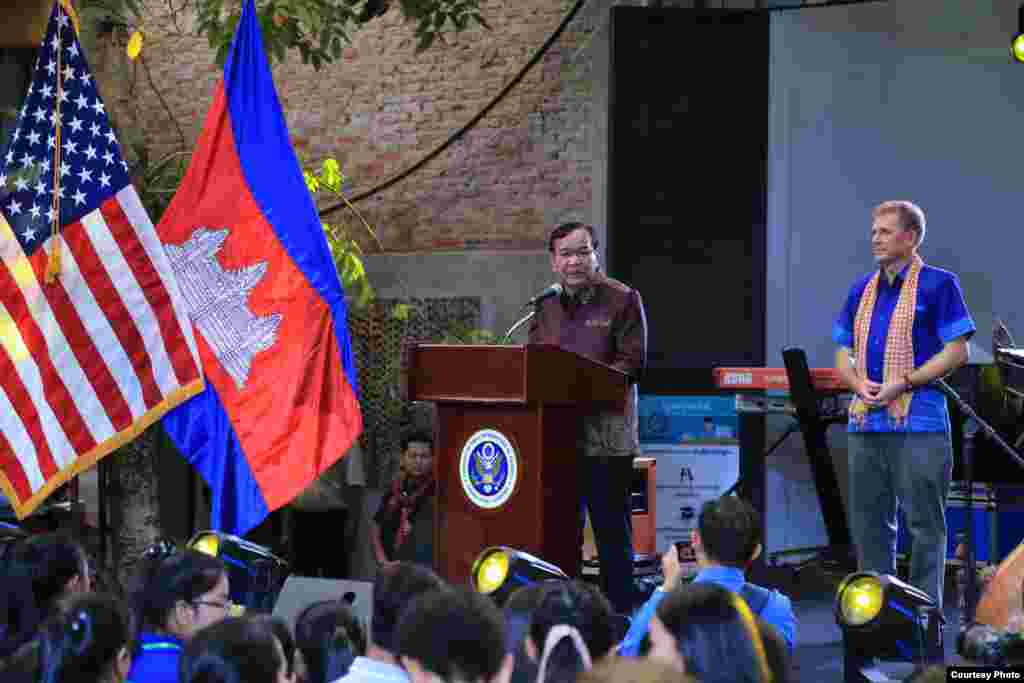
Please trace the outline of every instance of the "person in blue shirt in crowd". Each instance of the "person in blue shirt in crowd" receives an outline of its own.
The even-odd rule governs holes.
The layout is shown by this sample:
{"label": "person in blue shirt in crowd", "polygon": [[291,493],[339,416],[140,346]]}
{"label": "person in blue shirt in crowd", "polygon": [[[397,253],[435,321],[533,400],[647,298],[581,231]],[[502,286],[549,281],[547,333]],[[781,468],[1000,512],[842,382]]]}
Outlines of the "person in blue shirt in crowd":
{"label": "person in blue shirt in crowd", "polygon": [[224,619],[231,610],[227,569],[220,559],[192,550],[186,550],[172,555],[147,557],[132,600],[140,632],[135,648],[134,659],[128,678],[129,683],[179,683],[179,664],[185,644],[201,629]]}
{"label": "person in blue shirt in crowd", "polygon": [[[740,595],[748,604],[753,614],[776,629],[785,641],[788,651],[792,654],[796,638],[797,623],[789,598],[777,591],[766,589],[746,581],[745,570],[761,554],[760,529],[760,516],[750,504],[734,496],[725,496],[704,503],[698,518],[698,528],[692,531],[691,539],[699,570],[693,582],[711,582]],[[650,624],[661,602],[681,581],[681,567],[677,549],[674,545],[668,548],[662,557],[664,582],[634,616],[631,626],[619,648],[619,654],[626,656],[639,656],[641,645],[650,628]]]}

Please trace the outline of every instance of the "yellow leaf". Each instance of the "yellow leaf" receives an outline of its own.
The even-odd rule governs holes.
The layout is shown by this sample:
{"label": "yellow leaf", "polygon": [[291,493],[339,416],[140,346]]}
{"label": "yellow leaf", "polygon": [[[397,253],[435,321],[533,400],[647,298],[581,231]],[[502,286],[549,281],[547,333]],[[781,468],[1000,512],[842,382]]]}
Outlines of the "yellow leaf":
{"label": "yellow leaf", "polygon": [[392,316],[395,320],[404,321],[409,319],[411,312],[411,306],[408,304],[395,304],[392,309]]}
{"label": "yellow leaf", "polygon": [[355,253],[350,251],[348,255],[348,260],[351,265],[351,269],[352,275],[354,280],[365,279],[366,275],[364,266],[362,260]]}
{"label": "yellow leaf", "polygon": [[136,30],[129,39],[126,50],[128,57],[133,61],[140,55],[143,44],[143,36],[141,31]]}
{"label": "yellow leaf", "polygon": [[304,171],[304,177],[307,187],[309,191],[314,193],[319,190],[319,179],[315,175],[308,171]]}
{"label": "yellow leaf", "polygon": [[341,172],[339,164],[337,160],[333,158],[327,158],[323,163],[321,176],[324,182],[331,190],[340,191],[341,186],[344,182],[344,177]]}

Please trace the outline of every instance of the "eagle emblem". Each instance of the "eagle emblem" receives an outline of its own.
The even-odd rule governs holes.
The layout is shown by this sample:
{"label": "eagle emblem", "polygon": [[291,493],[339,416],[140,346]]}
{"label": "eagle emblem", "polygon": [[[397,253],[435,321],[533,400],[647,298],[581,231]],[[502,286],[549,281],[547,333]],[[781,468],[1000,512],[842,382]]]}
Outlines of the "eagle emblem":
{"label": "eagle emblem", "polygon": [[508,438],[495,430],[480,430],[470,437],[463,447],[460,462],[460,473],[463,489],[470,501],[480,507],[491,509],[499,507],[505,503],[513,493],[518,474],[518,459],[514,448]]}

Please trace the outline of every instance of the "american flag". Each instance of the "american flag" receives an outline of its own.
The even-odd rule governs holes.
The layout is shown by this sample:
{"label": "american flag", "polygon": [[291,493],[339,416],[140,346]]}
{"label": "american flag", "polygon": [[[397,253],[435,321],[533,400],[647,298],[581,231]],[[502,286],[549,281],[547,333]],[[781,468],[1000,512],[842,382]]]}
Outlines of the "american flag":
{"label": "american flag", "polygon": [[[16,126],[0,158],[0,485],[20,517],[29,513],[57,487],[134,437],[166,412],[203,389],[196,343],[172,270],[154,228],[133,186],[103,103],[68,15],[58,2],[54,7]],[[46,277],[48,263],[61,267],[55,278]]]}

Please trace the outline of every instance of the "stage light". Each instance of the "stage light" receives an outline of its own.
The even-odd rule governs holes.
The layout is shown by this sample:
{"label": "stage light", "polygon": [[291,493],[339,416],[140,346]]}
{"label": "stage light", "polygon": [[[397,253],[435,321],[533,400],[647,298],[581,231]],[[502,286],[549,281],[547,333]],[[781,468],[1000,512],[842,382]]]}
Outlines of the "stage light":
{"label": "stage light", "polygon": [[862,576],[853,580],[841,593],[839,604],[840,617],[845,624],[852,626],[860,626],[866,624],[876,617],[881,610],[883,602],[883,595],[880,582],[873,576]]}
{"label": "stage light", "polygon": [[944,618],[940,609],[927,593],[892,576],[868,572],[858,572],[845,577],[837,590],[835,604],[836,621],[843,633],[845,683],[887,680],[881,672],[874,668],[875,659],[929,664],[941,662],[943,658],[942,637],[942,625]]}
{"label": "stage light", "polygon": [[477,578],[477,590],[484,594],[490,594],[497,590],[504,582],[507,576],[509,567],[509,558],[507,553],[499,550],[491,553],[482,560],[478,569],[474,574]]}
{"label": "stage light", "polygon": [[208,533],[202,534],[196,537],[189,543],[189,547],[199,552],[210,555],[215,557],[219,556],[220,544],[220,538],[215,534]]}
{"label": "stage light", "polygon": [[512,592],[520,587],[547,580],[568,580],[569,578],[560,568],[522,551],[503,546],[493,546],[482,551],[473,564],[470,577],[471,585],[476,592],[491,596],[500,606]]}
{"label": "stage light", "polygon": [[215,531],[203,531],[194,535],[185,546],[190,549],[219,558],[224,562],[228,570],[230,597],[233,602],[247,609],[261,611],[271,611],[288,573],[288,563],[265,547],[236,536]]}
{"label": "stage light", "polygon": [[1024,63],[1024,3],[1022,3],[1018,10],[1018,23],[1017,32],[1012,41],[1011,46],[1011,55],[1016,62]]}

